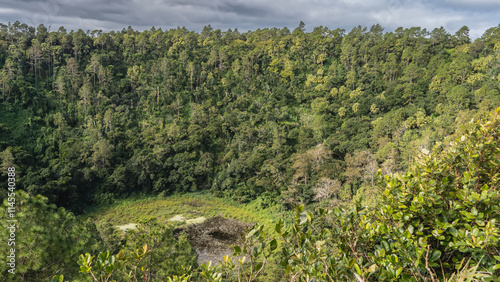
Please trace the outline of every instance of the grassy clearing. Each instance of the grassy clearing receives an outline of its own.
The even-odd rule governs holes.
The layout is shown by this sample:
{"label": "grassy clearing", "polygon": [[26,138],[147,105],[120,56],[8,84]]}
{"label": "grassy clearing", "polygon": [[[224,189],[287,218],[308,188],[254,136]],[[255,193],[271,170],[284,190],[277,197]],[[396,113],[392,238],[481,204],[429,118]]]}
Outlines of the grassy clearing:
{"label": "grassy clearing", "polygon": [[[199,236],[190,240],[199,241],[213,248],[200,248],[199,253],[199,263],[204,263],[210,260],[216,264],[226,254],[232,255],[232,248],[236,243],[234,233],[238,228],[230,224],[223,223],[218,225],[213,222],[221,221],[220,215],[224,218],[233,219],[246,223],[257,223],[264,224],[264,228],[269,237],[278,239],[274,230],[275,222],[280,218],[290,218],[293,211],[283,215],[278,206],[262,209],[259,199],[248,204],[241,204],[229,199],[216,198],[206,193],[190,193],[182,195],[171,196],[166,198],[141,196],[118,201],[111,207],[101,207],[84,216],[93,218],[97,222],[102,220],[107,221],[115,226],[122,226],[131,223],[140,223],[143,219],[147,219],[152,216],[157,218],[160,223],[178,225],[184,225],[189,233],[189,229],[203,229]],[[279,262],[279,257],[273,257],[269,261],[270,265],[266,275],[261,281],[280,281],[281,270],[277,266]],[[191,223],[200,223],[197,225],[185,225]],[[279,239],[277,244],[282,245]],[[225,236],[230,238],[220,238]],[[183,221],[174,221],[179,219]]]}
{"label": "grassy clearing", "polygon": [[183,218],[181,222],[194,223],[202,222],[201,218],[207,219],[217,216],[221,216],[242,221],[246,223],[254,223],[258,222],[265,225],[269,229],[268,234],[273,234],[272,229],[272,222],[279,217],[276,210],[272,208],[268,209],[262,209],[257,201],[247,204],[241,204],[229,199],[223,199],[214,197],[206,193],[190,193],[181,195],[167,197],[163,198],[159,197],[144,197],[120,200],[111,207],[102,207],[93,212],[89,213],[84,217],[91,217],[97,222],[104,220],[116,226],[132,223],[138,223],[151,217],[156,217],[160,223],[169,224],[175,223],[176,219]]}

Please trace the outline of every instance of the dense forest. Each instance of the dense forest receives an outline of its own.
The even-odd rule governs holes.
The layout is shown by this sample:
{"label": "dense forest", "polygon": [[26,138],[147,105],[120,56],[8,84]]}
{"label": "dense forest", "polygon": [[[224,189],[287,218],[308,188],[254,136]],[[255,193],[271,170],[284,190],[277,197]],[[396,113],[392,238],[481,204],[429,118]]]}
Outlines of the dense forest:
{"label": "dense forest", "polygon": [[466,26],[452,36],[442,28],[429,32],[419,28],[401,29],[386,33],[377,24],[369,29],[357,27],[348,32],[319,27],[307,34],[302,24],[292,32],[287,29],[267,29],[244,33],[230,30],[223,32],[207,27],[199,34],[186,29],[137,31],[125,29],[120,32],[49,31],[42,25],[37,28],[15,23],[1,28],[0,54],[2,105],[0,112],[3,166],[16,164],[21,172],[18,185],[33,194],[42,194],[58,205],[77,211],[85,204],[104,203],[133,192],[170,193],[209,189],[218,195],[246,201],[261,196],[271,201],[286,192],[283,201],[309,201],[322,196],[313,189],[319,185],[340,185],[346,197],[351,197],[381,167],[385,173],[404,170],[413,156],[454,132],[459,124],[469,120],[477,113],[500,104],[499,92],[500,28],[492,28],[472,44]]}
{"label": "dense forest", "polygon": [[[141,32],[130,28],[112,32],[51,30],[42,25],[34,27],[17,22],[0,25],[0,137],[1,185],[6,188],[8,167],[16,167],[16,187],[27,192],[23,197],[42,195],[31,199],[39,204],[32,215],[58,211],[51,203],[80,215],[93,207],[111,204],[117,199],[139,194],[168,195],[206,190],[217,197],[231,198],[240,203],[258,200],[263,208],[279,204],[286,211],[302,205],[327,208],[356,206],[362,196],[364,205],[376,205],[382,196],[377,187],[384,175],[408,171],[418,155],[432,155],[433,147],[441,148],[461,134],[463,125],[480,118],[500,105],[500,26],[488,29],[483,36],[472,42],[466,25],[452,35],[442,27],[430,31],[418,27],[397,29],[386,33],[381,26],[356,27],[349,31],[319,26],[307,33],[303,22],[291,32],[288,28],[268,28],[245,32],[234,30],[223,31],[207,26],[199,33],[180,28],[165,31],[153,28]],[[67,223],[76,219],[59,210],[72,234],[79,234],[78,228],[94,228],[90,222],[80,225]],[[307,213],[297,208],[297,222],[308,225]],[[89,243],[97,251],[105,245]],[[0,193],[2,200],[8,195],[4,188]],[[253,236],[262,231],[255,226]]]}

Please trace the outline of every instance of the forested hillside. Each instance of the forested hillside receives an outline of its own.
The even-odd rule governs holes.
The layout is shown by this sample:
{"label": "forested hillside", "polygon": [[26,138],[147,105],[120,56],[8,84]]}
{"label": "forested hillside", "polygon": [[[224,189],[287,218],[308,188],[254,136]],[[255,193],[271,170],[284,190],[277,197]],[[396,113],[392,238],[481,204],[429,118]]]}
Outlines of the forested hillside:
{"label": "forested hillside", "polygon": [[303,22],[295,30],[272,28],[246,32],[213,30],[209,25],[199,33],[180,28],[165,31],[153,28],[142,32],[128,28],[118,32],[49,30],[44,26],[33,27],[18,22],[0,26],[0,148],[2,169],[14,165],[18,175],[17,186],[33,195],[40,194],[47,196],[51,202],[77,212],[90,205],[111,203],[114,199],[136,193],[170,193],[209,190],[220,197],[231,197],[243,203],[261,196],[263,206],[278,201],[290,207],[294,204],[325,200],[330,204],[348,202],[360,191],[365,191],[374,184],[374,173],[380,168],[383,174],[406,170],[413,157],[419,153],[427,153],[435,143],[453,135],[460,125],[500,105],[500,26],[488,29],[482,37],[471,42],[465,26],[452,35],[442,27],[430,31],[416,27],[386,32],[377,24],[369,28],[357,27],[349,31],[317,27],[306,33]]}

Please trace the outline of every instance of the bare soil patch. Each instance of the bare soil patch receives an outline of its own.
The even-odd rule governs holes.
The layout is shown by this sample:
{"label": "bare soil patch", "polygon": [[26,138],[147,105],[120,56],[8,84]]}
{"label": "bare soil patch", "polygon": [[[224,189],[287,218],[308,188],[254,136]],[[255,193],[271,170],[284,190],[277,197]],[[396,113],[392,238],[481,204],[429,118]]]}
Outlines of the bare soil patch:
{"label": "bare soil patch", "polygon": [[138,224],[133,223],[129,223],[129,224],[118,226],[116,226],[118,229],[126,231],[127,230],[132,229],[136,229]]}
{"label": "bare soil patch", "polygon": [[238,220],[225,218],[221,216],[216,217],[210,218],[201,223],[188,225],[180,228],[174,232],[178,234],[183,231],[187,233],[188,237],[193,248],[195,248],[199,255],[198,260],[199,263],[207,263],[209,260],[215,263],[223,259],[224,255],[231,255],[234,251],[233,247],[238,241],[242,233],[252,225]]}

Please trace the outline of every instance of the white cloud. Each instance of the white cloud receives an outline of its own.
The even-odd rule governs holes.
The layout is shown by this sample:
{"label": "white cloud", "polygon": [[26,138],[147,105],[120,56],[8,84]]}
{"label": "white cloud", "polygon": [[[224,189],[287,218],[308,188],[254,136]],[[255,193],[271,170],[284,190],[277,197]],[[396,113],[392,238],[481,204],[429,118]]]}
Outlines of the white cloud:
{"label": "white cloud", "polygon": [[452,6],[460,5],[465,6],[484,7],[491,7],[493,6],[500,7],[500,2],[497,0],[445,0],[444,2]]}

